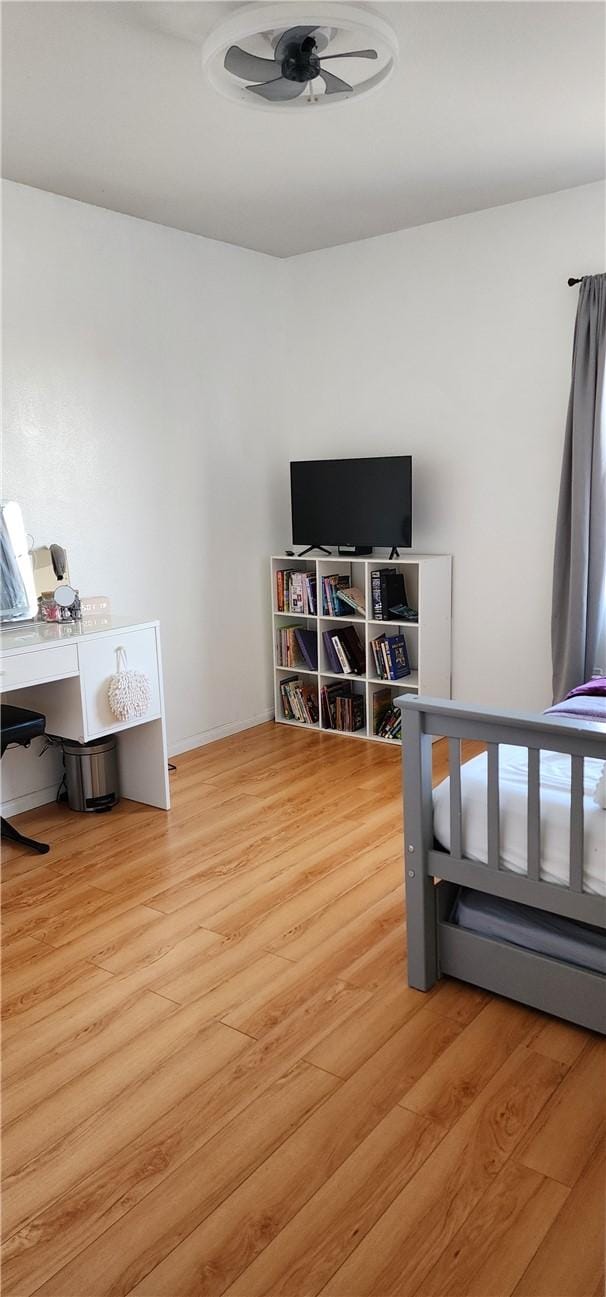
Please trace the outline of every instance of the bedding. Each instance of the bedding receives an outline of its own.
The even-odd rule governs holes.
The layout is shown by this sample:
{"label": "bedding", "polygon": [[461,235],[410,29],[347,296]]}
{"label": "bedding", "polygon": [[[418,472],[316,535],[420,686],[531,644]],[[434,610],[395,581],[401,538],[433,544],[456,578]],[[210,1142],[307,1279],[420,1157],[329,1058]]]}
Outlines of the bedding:
{"label": "bedding", "polygon": [[460,888],[449,917],[450,922],[488,938],[504,941],[606,975],[606,945],[603,932],[596,927],[540,911],[517,902],[512,902],[466,888]]}
{"label": "bedding", "polygon": [[578,696],[566,699],[548,709],[545,714],[585,720],[586,721],[606,723],[606,698],[594,695]]}
{"label": "bedding", "polygon": [[[559,754],[542,751],[540,768],[541,796],[541,879],[556,884],[568,884],[569,875],[570,758]],[[501,745],[499,750],[500,824],[501,861],[504,867],[518,874],[526,873],[527,821],[527,748]],[[584,887],[587,892],[602,896],[606,895],[606,812],[593,801],[594,791],[602,773],[603,761],[586,757],[584,764],[584,808],[585,816],[584,865]],[[465,857],[481,862],[487,860],[487,758],[485,753],[461,766],[462,820],[463,846]],[[449,780],[447,779],[433,790],[434,836],[443,847],[450,849],[450,803]]]}

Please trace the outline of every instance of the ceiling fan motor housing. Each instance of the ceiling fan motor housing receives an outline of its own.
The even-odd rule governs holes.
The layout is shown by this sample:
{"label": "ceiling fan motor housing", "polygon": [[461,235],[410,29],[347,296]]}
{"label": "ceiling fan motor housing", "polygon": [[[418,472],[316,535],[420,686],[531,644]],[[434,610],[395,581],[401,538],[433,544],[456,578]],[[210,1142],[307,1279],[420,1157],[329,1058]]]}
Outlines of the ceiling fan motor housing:
{"label": "ceiling fan motor housing", "polygon": [[305,84],[321,75],[321,62],[316,52],[316,43],[313,36],[308,36],[301,45],[294,43],[288,46],[281,64],[282,76],[288,80]]}

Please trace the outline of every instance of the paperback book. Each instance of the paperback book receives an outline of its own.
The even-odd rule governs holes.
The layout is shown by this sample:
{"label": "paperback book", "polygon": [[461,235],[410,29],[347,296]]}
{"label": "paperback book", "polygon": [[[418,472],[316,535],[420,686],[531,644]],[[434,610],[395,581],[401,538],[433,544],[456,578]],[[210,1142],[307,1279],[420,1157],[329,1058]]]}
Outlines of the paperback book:
{"label": "paperback book", "polygon": [[316,615],[317,611],[316,584],[316,578],[312,573],[290,569],[279,569],[276,573],[276,607],[278,612],[296,613],[300,615]]}
{"label": "paperback book", "polygon": [[280,684],[280,693],[285,720],[294,720],[302,724],[316,725],[318,721],[319,715],[317,695],[313,687],[294,674],[282,680]]}
{"label": "paperback book", "polygon": [[318,667],[317,636],[316,631],[312,631],[291,622],[276,629],[276,661],[278,666],[287,667],[304,667],[316,671]]}
{"label": "paperback book", "polygon": [[382,738],[390,738],[396,740],[401,738],[401,710],[394,705],[392,692],[388,689],[381,689],[374,692],[372,703],[372,726],[374,734]]}
{"label": "paperback book", "polygon": [[403,678],[411,674],[411,670],[405,636],[401,634],[390,636],[383,634],[370,641],[370,647],[373,658],[376,678],[395,681]]}
{"label": "paperback book", "polygon": [[344,597],[345,591],[350,589],[350,578],[343,574],[333,574],[322,577],[323,605],[323,614],[327,616],[334,616],[351,615],[352,606]]}

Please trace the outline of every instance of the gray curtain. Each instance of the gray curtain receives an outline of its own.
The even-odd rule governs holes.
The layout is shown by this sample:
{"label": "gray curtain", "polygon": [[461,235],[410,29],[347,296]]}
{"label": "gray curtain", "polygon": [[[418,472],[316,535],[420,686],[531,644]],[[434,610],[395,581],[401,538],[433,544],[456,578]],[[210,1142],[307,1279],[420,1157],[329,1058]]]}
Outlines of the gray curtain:
{"label": "gray curtain", "polygon": [[585,277],[581,282],[574,336],[571,389],[567,417],[557,518],[554,567],[552,617],[553,702],[561,700],[568,691],[587,680],[599,668],[606,674],[606,665],[599,657],[605,612],[606,544],[606,436],[604,430],[604,378],[606,347],[606,274]]}

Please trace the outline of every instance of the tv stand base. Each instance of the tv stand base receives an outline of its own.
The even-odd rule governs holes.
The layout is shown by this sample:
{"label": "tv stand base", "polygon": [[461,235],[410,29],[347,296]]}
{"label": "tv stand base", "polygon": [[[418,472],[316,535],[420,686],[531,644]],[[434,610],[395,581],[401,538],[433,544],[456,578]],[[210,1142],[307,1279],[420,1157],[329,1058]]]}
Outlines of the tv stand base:
{"label": "tv stand base", "polygon": [[323,546],[314,544],[309,546],[302,551],[296,556],[299,558],[303,557],[310,553],[314,550],[319,550],[326,555],[330,556],[330,550]]}

